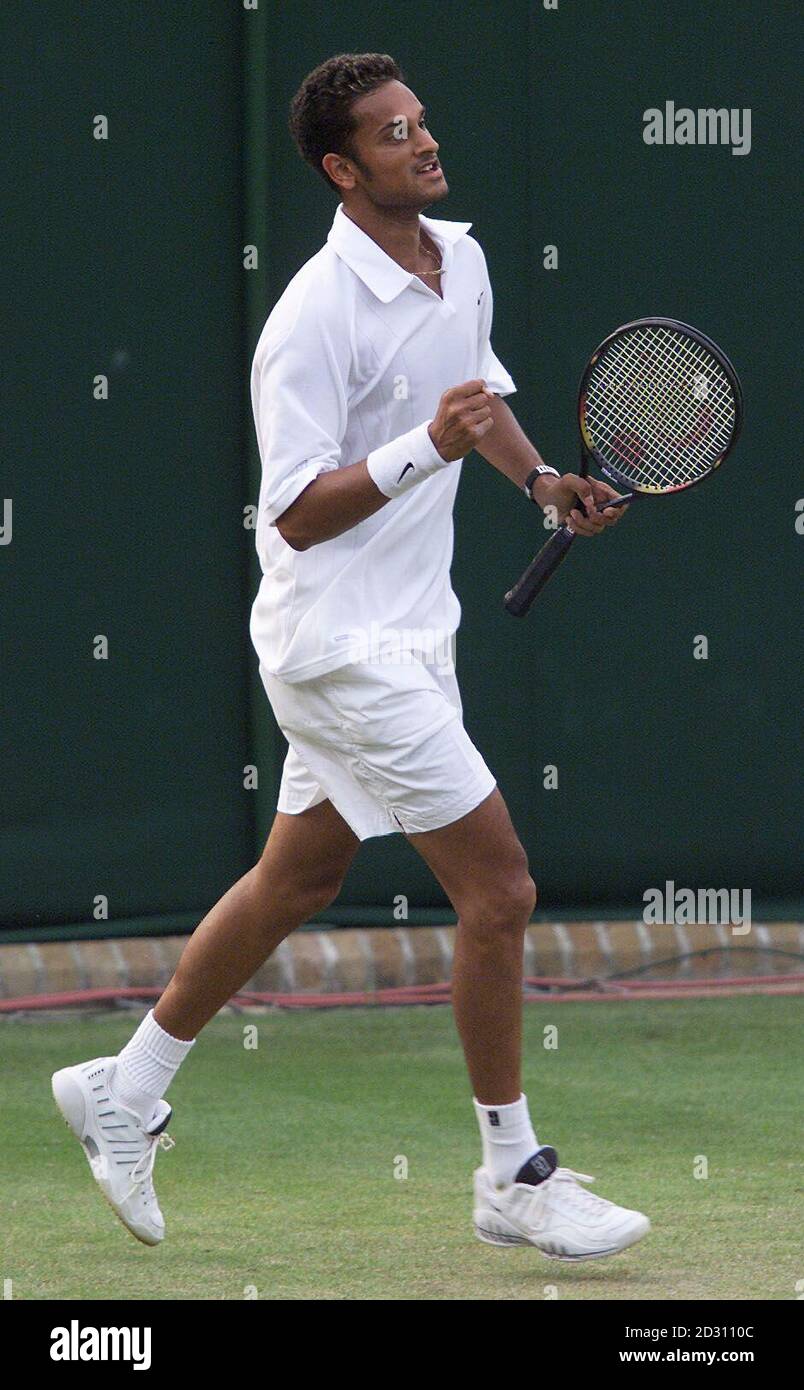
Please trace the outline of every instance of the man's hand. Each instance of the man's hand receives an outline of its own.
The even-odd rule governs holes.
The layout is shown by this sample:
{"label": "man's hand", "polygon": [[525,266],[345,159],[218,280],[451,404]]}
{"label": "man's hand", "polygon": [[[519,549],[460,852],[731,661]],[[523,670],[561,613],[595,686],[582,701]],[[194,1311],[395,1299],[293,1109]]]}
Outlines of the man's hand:
{"label": "man's hand", "polygon": [[494,423],[490,404],[495,398],[494,393],[487,389],[483,380],[473,380],[446,390],[442,396],[436,414],[429,427],[429,434],[438,453],[448,462],[462,458],[476,446],[479,439],[491,429]]}
{"label": "man's hand", "polygon": [[[628,508],[626,504],[600,512],[596,511],[597,504],[621,496],[607,484],[592,478],[584,479],[574,474],[566,474],[559,478],[546,477],[541,480],[538,500],[543,510],[550,506],[555,506],[559,523],[569,521],[578,536],[592,536],[617,523]],[[587,516],[583,515],[577,507],[576,493],[586,508]]]}

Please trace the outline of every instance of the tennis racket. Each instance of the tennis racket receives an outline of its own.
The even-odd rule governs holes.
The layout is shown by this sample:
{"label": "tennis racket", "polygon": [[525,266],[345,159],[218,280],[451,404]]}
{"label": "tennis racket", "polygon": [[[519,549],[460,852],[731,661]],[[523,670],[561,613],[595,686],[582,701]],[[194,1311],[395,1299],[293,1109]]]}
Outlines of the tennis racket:
{"label": "tennis racket", "polygon": [[[684,490],[707,478],[720,465],[739,437],[743,415],[742,390],[735,369],[720,348],[696,328],[668,318],[645,318],[625,324],[608,336],[593,353],[584,371],[579,388],[578,413],[581,442],[580,477],[587,477],[591,460],[611,483],[629,489],[622,498],[598,505],[598,510],[627,503],[642,495],[657,496]],[[568,553],[576,535],[570,522],[563,523],[548,540],[504,599],[505,610],[515,616],[523,616]]]}

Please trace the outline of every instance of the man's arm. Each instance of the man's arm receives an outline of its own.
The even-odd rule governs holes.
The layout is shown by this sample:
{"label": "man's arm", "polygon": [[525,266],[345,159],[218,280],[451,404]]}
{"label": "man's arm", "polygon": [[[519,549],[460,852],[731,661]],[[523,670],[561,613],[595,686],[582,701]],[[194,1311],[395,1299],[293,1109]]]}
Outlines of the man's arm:
{"label": "man's arm", "polygon": [[[276,520],[276,528],[290,547],[301,551],[346,532],[383,507],[396,494],[381,491],[371,474],[367,459],[357,463],[323,473],[314,479]],[[491,401],[482,381],[471,381],[445,391],[429,430],[433,459],[439,468],[465,456],[492,426]],[[412,462],[407,463],[401,458],[403,475],[415,467]],[[379,450],[371,457],[376,460],[383,451]],[[414,477],[408,477],[408,484],[414,483]],[[374,469],[381,475],[387,470]],[[398,470],[393,468],[390,477]]]}
{"label": "man's arm", "polygon": [[[574,474],[566,474],[559,478],[549,475],[542,476],[535,481],[532,491],[541,508],[555,506],[559,522],[569,518],[578,535],[591,536],[616,523],[627,506],[595,512],[596,504],[618,495],[611,487],[595,479],[584,480]],[[478,453],[523,490],[526,478],[533,469],[544,462],[534,446],[527,437],[506,402],[500,396],[493,396],[491,403],[493,425],[475,448]],[[584,517],[574,505],[577,493],[590,515]]]}
{"label": "man's arm", "polygon": [[320,542],[331,539],[349,530],[382,508],[390,499],[379,490],[368,472],[366,459],[357,463],[322,474],[307,486],[297,499],[277,520],[275,525],[281,536],[293,550],[303,551]]}

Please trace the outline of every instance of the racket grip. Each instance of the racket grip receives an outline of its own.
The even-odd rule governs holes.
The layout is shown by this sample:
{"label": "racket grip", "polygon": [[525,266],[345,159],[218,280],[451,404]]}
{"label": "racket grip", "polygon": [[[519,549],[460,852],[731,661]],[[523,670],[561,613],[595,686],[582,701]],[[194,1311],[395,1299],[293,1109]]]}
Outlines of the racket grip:
{"label": "racket grip", "polygon": [[596,510],[599,512],[628,504],[635,498],[635,493],[627,493],[609,501],[602,502],[597,505]]}
{"label": "racket grip", "polygon": [[560,527],[541,549],[517,582],[505,596],[504,607],[507,612],[514,616],[520,617],[525,615],[536,598],[564,558],[575,537],[575,533],[565,524]]}

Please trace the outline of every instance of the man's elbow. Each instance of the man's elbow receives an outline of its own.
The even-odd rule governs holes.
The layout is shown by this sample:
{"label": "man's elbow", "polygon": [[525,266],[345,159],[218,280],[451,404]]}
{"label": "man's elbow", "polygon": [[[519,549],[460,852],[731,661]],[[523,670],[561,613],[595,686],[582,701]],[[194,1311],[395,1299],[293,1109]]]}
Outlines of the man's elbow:
{"label": "man's elbow", "polygon": [[302,552],[310,548],[313,543],[311,539],[300,532],[297,526],[283,516],[276,521],[276,528],[283,540],[295,551]]}
{"label": "man's elbow", "polygon": [[274,522],[277,530],[288,545],[293,549],[300,552],[309,549],[316,543],[317,537],[311,533],[309,523],[315,520],[315,514],[311,515],[309,507],[311,482],[285,511]]}

